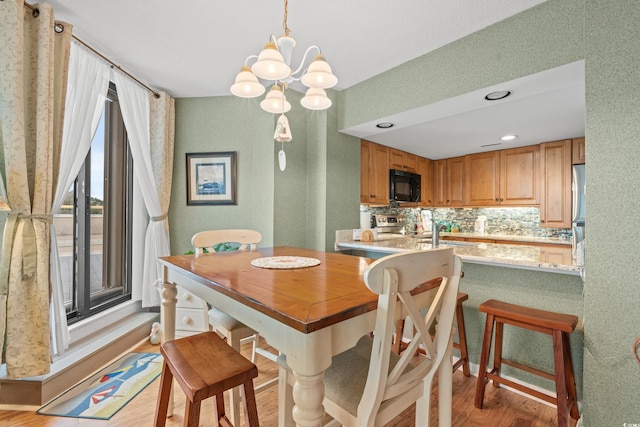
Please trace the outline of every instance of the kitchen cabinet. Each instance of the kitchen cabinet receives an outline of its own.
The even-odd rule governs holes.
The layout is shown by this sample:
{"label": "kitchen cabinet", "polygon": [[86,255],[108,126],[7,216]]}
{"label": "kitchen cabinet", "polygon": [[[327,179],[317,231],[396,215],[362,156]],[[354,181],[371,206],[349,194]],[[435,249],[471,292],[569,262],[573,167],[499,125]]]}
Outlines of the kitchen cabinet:
{"label": "kitchen cabinet", "polygon": [[364,140],[361,140],[361,149],[360,154],[361,158],[360,179],[361,192],[360,193],[360,202],[364,204],[389,204],[389,151],[388,147]]}
{"label": "kitchen cabinet", "polygon": [[397,149],[389,148],[389,169],[394,169],[401,170],[414,173],[418,173],[418,164],[419,156],[406,152]]}
{"label": "kitchen cabinet", "polygon": [[516,206],[520,205],[525,206],[538,205],[540,200],[540,147],[536,145],[500,151],[500,205]]}
{"label": "kitchen cabinet", "polygon": [[518,148],[473,154],[465,156],[465,189],[467,206],[530,206],[539,204],[539,146],[528,146]]}
{"label": "kitchen cabinet", "polygon": [[570,139],[540,144],[541,170],[540,227],[551,228],[571,228],[571,201],[572,141]]}
{"label": "kitchen cabinet", "polygon": [[586,157],[585,148],[586,150],[585,141],[585,137],[575,138],[572,141],[572,164],[585,164]]}
{"label": "kitchen cabinet", "polygon": [[492,206],[500,204],[500,156],[498,151],[479,153],[466,156],[465,172],[466,172],[465,182],[466,188],[466,204],[470,206]]}
{"label": "kitchen cabinet", "polygon": [[433,161],[427,158],[419,157],[418,160],[418,172],[421,176],[421,201],[418,206],[427,207],[431,207],[434,205],[433,190]]}
{"label": "kitchen cabinet", "polygon": [[434,161],[434,184],[433,188],[434,206],[439,207],[455,207],[464,206],[465,202],[464,157],[458,157]]}

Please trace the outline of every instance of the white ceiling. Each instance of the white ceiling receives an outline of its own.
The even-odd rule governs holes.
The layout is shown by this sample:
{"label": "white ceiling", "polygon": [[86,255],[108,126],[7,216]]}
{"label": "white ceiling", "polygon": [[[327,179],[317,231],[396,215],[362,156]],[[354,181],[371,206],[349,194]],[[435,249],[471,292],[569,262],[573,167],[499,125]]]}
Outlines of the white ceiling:
{"label": "white ceiling", "polygon": [[[58,20],[72,23],[75,35],[128,72],[154,89],[166,91],[175,98],[230,95],[229,88],[248,55],[258,54],[271,35],[283,35],[283,2],[274,0],[238,0],[223,2],[215,0],[193,0],[186,2],[163,0],[50,0]],[[338,78],[337,90],[342,90],[467,35],[543,2],[545,0],[491,0],[475,1],[453,0],[333,0],[315,1],[291,0],[288,9],[288,26],[298,45],[294,52],[292,63],[298,65],[307,46],[318,45]],[[459,97],[457,102],[442,103],[380,121],[393,119],[397,126],[390,131],[375,133],[375,127],[343,130],[348,133],[435,159],[484,150],[476,148],[495,140],[491,132],[504,132],[506,122],[512,125],[509,131],[522,136],[509,146],[525,145],[584,134],[584,71],[572,83],[543,94],[537,88],[536,97],[514,88],[514,95],[488,110],[485,105],[475,105],[472,98]]]}

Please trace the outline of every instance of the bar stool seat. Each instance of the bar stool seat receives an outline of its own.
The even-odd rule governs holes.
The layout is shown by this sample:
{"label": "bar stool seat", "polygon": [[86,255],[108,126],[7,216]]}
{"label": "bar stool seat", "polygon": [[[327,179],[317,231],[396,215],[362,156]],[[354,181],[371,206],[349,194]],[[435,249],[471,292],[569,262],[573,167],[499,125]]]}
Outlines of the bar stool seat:
{"label": "bar stool seat", "polygon": [[[475,398],[475,406],[482,409],[486,382],[493,381],[494,388],[503,384],[556,405],[558,416],[558,426],[564,427],[569,425],[569,415],[576,420],[579,416],[574,375],[570,351],[569,334],[573,332],[578,322],[578,316],[552,312],[515,305],[491,299],[479,305],[479,311],[487,314],[486,323],[480,360],[479,372]],[[538,369],[502,357],[503,327],[504,323],[510,325],[551,335],[553,340],[554,362],[554,375]],[[502,363],[506,365],[555,381],[556,387],[556,394],[552,396],[500,376]],[[493,369],[487,372],[487,368],[493,332],[495,323],[495,340]]]}
{"label": "bar stool seat", "polygon": [[[462,366],[463,374],[468,377],[470,376],[469,360],[468,355],[466,337],[464,315],[462,304],[465,301],[469,299],[468,294],[460,292],[457,294],[456,311],[456,320],[458,335],[458,342],[453,342],[453,347],[460,351],[460,357],[453,365],[453,370],[454,372]],[[407,347],[407,344],[402,342],[402,338],[405,320],[402,319],[397,322],[396,327],[396,332],[392,349],[399,354]],[[424,350],[420,349],[419,351],[424,353]]]}
{"label": "bar stool seat", "polygon": [[155,417],[154,426],[159,427],[165,426],[172,381],[174,377],[186,396],[184,427],[197,427],[199,423],[201,401],[213,396],[215,400],[215,419],[227,425],[232,425],[225,413],[223,392],[241,385],[245,422],[249,426],[259,426],[253,383],[253,378],[258,376],[257,367],[230,346],[216,332],[210,331],[199,334],[163,343],[160,348],[164,361]]}

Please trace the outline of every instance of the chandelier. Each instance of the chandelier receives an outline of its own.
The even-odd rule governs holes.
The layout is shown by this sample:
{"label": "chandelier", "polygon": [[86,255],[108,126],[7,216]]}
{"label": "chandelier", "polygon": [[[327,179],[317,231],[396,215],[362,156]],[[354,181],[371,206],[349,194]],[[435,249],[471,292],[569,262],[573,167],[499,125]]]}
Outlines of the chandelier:
{"label": "chandelier", "polygon": [[[311,110],[323,110],[329,108],[332,103],[326,94],[325,89],[335,86],[337,79],[321,52],[319,47],[315,45],[311,46],[307,49],[299,66],[294,71],[291,66],[291,56],[296,43],[295,39],[289,35],[291,31],[287,25],[288,5],[288,0],[284,0],[284,7],[283,28],[285,34],[277,39],[272,35],[260,55],[252,55],[248,57],[231,87],[231,93],[239,97],[250,98],[261,96],[265,91],[265,86],[259,82],[258,78],[272,83],[271,88],[264,99],[260,104],[261,108],[267,112],[284,114],[291,109],[291,105],[286,99],[284,91],[292,81],[301,81],[308,89],[305,95],[300,101],[302,106]],[[308,56],[313,51],[318,51],[308,68],[304,69]],[[249,62],[256,60],[250,67]]]}
{"label": "chandelier", "polygon": [[[315,45],[310,46],[306,51],[298,67],[294,71],[291,66],[292,53],[296,43],[295,39],[290,36],[290,30],[287,25],[288,5],[288,0],[284,0],[283,30],[285,34],[276,39],[272,34],[260,55],[252,55],[247,58],[230,89],[233,95],[244,98],[254,98],[262,95],[265,91],[265,87],[257,78],[267,81],[271,88],[265,97],[260,103],[260,107],[268,112],[280,115],[276,124],[274,135],[275,140],[282,143],[282,148],[279,152],[279,168],[284,172],[286,165],[286,157],[284,151],[284,142],[291,142],[292,136],[288,121],[284,113],[288,112],[291,108],[291,104],[286,100],[285,91],[290,83],[299,81],[308,88],[305,95],[300,102],[303,107],[312,110],[323,110],[329,108],[333,103],[327,96],[325,90],[336,85],[337,79],[321,52],[319,47]],[[317,51],[316,55],[308,67],[304,69],[308,56],[313,51]],[[250,67],[250,61],[254,61]]]}

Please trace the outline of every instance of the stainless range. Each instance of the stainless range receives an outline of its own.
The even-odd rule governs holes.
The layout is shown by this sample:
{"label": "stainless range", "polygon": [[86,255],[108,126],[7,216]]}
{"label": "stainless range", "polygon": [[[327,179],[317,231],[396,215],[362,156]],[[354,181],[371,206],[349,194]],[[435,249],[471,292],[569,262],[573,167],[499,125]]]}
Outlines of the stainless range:
{"label": "stainless range", "polygon": [[406,217],[401,214],[396,215],[392,214],[375,214],[376,225],[376,229],[379,234],[383,233],[396,234],[404,234],[404,230],[406,223]]}

